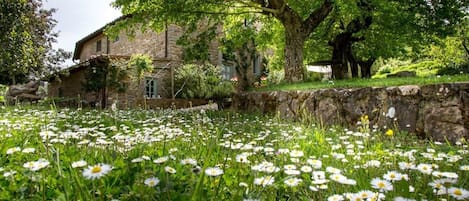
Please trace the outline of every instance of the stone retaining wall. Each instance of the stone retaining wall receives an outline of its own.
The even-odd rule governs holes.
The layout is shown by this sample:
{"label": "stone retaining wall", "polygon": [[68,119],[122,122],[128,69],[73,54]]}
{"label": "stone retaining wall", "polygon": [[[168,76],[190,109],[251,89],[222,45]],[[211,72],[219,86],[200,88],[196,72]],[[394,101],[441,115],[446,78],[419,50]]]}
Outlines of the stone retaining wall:
{"label": "stone retaining wall", "polygon": [[295,119],[306,113],[323,123],[328,125],[335,124],[341,124],[349,127],[356,125],[362,116],[368,115],[371,126],[393,128],[397,127],[402,130],[438,141],[448,140],[454,142],[462,138],[469,139],[469,82],[460,83],[440,84],[421,86],[412,85],[395,87],[372,87],[352,89],[327,89],[303,91],[250,92],[237,94],[233,99],[233,108],[238,110],[255,111],[266,113],[279,113],[282,117]]}

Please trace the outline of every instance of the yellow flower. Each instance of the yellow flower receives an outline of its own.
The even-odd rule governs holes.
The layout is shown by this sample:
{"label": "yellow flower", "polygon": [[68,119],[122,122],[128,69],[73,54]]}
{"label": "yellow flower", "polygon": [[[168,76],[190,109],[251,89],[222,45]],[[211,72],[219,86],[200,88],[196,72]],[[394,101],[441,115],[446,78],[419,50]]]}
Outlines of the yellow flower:
{"label": "yellow flower", "polygon": [[394,134],[394,133],[392,129],[388,129],[385,134],[388,136],[392,137]]}

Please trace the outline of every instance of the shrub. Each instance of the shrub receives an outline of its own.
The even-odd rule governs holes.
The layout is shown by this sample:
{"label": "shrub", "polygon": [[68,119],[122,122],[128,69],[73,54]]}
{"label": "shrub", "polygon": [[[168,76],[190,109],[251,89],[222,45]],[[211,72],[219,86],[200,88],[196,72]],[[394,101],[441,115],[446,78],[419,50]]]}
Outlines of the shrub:
{"label": "shrub", "polygon": [[208,99],[213,98],[218,99],[227,97],[231,96],[234,91],[234,88],[231,82],[222,80],[221,72],[221,68],[208,64],[202,65],[190,64],[186,64],[177,69],[175,73],[175,83],[176,89],[180,89],[176,92],[177,97],[186,98],[203,98]]}
{"label": "shrub", "polygon": [[284,71],[282,70],[273,70],[268,73],[267,80],[268,84],[273,85],[281,84],[284,79]]}
{"label": "shrub", "polygon": [[450,75],[465,74],[469,73],[469,62],[465,62],[467,63],[457,64],[450,64],[438,70],[437,74],[440,75]]}

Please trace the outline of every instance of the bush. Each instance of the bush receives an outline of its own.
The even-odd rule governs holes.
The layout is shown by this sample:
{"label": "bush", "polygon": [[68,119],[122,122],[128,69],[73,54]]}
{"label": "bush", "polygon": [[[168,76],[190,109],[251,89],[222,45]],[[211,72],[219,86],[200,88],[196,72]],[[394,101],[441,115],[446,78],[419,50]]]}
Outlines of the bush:
{"label": "bush", "polygon": [[220,68],[209,64],[203,65],[190,64],[186,64],[176,70],[175,75],[175,83],[176,89],[180,88],[177,92],[177,97],[186,98],[199,98],[210,99],[212,98],[219,99],[231,96],[234,91],[234,87],[231,82],[222,80],[221,72]]}
{"label": "bush", "polygon": [[464,74],[468,74],[469,72],[469,62],[465,62],[467,63],[457,64],[451,64],[444,67],[438,70],[437,74],[440,75],[451,75]]}
{"label": "bush", "polygon": [[276,85],[282,83],[282,80],[283,82],[285,76],[284,75],[284,71],[282,70],[273,70],[269,72],[267,77],[267,81],[269,85]]}
{"label": "bush", "polygon": [[8,87],[4,85],[0,85],[0,103],[6,102],[5,101],[4,95],[5,96],[8,89]]}

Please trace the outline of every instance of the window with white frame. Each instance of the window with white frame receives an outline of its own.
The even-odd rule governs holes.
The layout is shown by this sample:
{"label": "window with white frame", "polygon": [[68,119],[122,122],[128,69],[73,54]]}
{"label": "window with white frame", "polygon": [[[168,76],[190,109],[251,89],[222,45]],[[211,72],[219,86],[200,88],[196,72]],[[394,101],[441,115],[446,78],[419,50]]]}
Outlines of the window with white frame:
{"label": "window with white frame", "polygon": [[157,87],[157,82],[156,78],[148,77],[146,78],[145,79],[145,97],[148,98],[158,98]]}

